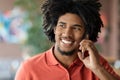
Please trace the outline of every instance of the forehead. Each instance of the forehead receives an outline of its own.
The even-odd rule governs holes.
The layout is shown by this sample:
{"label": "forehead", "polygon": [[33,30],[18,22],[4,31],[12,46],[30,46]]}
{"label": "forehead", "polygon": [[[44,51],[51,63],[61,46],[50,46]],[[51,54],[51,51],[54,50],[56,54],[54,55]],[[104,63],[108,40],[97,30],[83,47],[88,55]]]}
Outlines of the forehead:
{"label": "forehead", "polygon": [[78,24],[83,24],[83,22],[81,18],[81,17],[76,14],[71,13],[67,13],[59,17],[58,22],[62,22],[60,21],[64,22],[69,23],[73,24],[71,23]]}

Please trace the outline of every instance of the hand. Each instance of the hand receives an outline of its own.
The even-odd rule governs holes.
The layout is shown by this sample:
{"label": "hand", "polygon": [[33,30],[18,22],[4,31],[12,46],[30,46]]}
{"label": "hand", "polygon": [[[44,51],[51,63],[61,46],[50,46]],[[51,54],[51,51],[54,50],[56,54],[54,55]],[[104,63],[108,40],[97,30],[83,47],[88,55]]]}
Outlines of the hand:
{"label": "hand", "polygon": [[[87,39],[83,39],[85,40],[82,40],[80,44],[80,48],[79,48],[81,51],[82,52],[78,52],[79,59],[83,62],[86,67],[93,71],[99,67],[100,67],[99,56],[98,52],[96,48],[97,47],[95,47],[93,42]],[[88,56],[86,56],[84,55],[88,54]],[[86,52],[87,50],[87,53]]]}

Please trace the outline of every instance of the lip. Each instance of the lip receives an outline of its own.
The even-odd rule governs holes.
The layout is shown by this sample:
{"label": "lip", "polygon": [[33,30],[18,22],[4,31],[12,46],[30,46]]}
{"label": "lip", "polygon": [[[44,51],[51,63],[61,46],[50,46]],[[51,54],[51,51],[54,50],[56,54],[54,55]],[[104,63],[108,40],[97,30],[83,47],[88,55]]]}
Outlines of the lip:
{"label": "lip", "polygon": [[61,41],[65,44],[72,44],[72,41],[62,39]]}
{"label": "lip", "polygon": [[61,38],[61,42],[63,46],[64,47],[71,47],[73,43],[73,41],[72,40],[62,39]]}

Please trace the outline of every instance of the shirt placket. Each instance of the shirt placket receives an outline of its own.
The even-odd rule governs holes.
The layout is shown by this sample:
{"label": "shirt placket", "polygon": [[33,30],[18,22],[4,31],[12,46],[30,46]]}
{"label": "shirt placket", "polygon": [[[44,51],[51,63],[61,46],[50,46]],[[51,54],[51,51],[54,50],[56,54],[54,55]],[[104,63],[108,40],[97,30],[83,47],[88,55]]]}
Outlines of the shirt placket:
{"label": "shirt placket", "polygon": [[63,80],[71,80],[70,74],[68,69],[67,71],[66,67],[65,69],[63,66],[59,65],[62,70],[64,70],[65,74],[65,78],[64,76]]}

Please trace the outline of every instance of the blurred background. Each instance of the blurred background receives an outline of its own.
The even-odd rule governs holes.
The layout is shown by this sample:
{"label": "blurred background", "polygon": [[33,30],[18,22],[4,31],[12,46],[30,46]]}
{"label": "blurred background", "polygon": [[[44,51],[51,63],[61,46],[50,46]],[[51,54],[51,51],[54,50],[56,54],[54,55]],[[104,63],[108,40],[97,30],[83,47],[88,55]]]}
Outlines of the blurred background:
{"label": "blurred background", "polygon": [[[14,80],[14,75],[15,77],[16,72],[20,65],[22,61],[29,58],[30,57],[49,49],[52,44],[53,43],[49,42],[47,38],[43,32],[42,27],[42,16],[40,8],[42,3],[45,1],[43,0],[0,0],[0,80]],[[98,41],[95,44],[98,49],[100,54],[106,58],[110,64],[114,69],[119,76],[120,74],[120,0],[100,0],[102,4],[101,13],[100,11],[101,15],[102,21],[103,19],[104,26],[101,30],[101,32],[99,35]]]}

